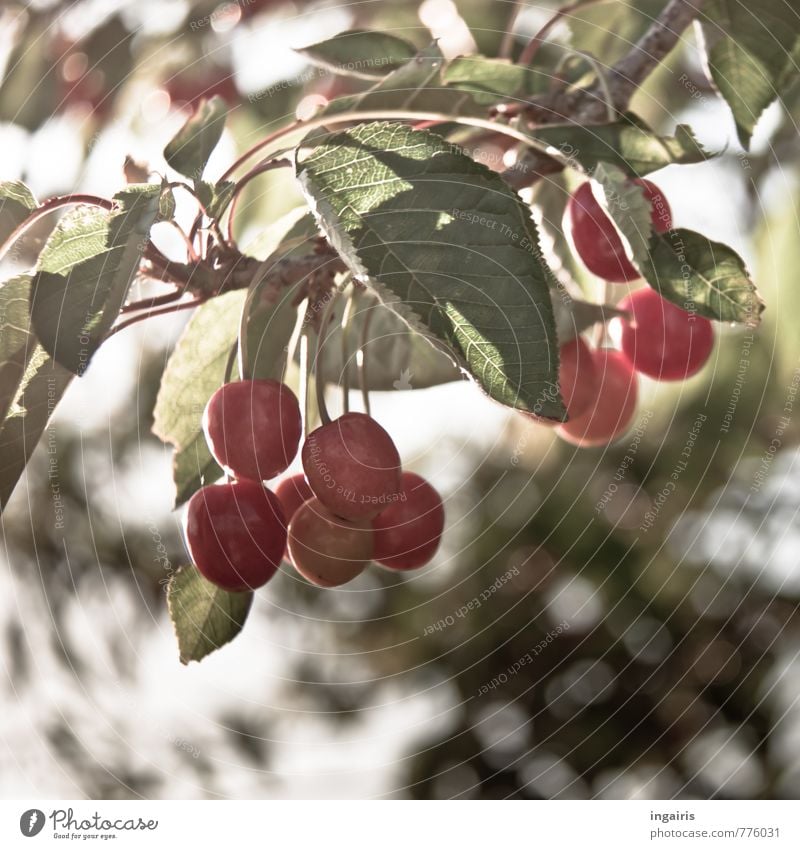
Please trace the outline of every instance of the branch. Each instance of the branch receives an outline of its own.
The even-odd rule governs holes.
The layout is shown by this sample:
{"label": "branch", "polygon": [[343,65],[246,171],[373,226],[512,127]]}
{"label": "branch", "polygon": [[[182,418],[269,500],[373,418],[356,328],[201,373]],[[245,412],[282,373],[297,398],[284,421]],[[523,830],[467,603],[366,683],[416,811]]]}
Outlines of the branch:
{"label": "branch", "polygon": [[[618,112],[625,112],[634,94],[644,81],[680,41],[681,35],[701,10],[707,0],[669,0],[663,11],[629,53],[608,72],[607,82],[611,95],[612,105]],[[524,108],[525,115],[534,124],[559,122],[600,123],[607,120],[607,109],[603,86],[596,84],[590,88],[571,91],[559,90],[534,100]]]}

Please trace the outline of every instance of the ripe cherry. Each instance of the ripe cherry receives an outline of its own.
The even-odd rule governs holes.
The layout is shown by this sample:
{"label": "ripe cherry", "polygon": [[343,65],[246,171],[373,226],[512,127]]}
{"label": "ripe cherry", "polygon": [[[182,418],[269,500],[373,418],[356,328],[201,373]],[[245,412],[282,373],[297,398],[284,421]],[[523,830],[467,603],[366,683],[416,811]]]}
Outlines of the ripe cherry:
{"label": "ripe cherry", "polygon": [[278,498],[260,483],[243,480],[237,482],[206,486],[195,493],[189,502],[185,520],[185,536],[192,559],[200,572],[207,580],[228,591],[242,591],[262,586],[272,577],[280,565],[285,547],[287,534],[284,516]]}
{"label": "ripe cherry", "polygon": [[[595,399],[595,386],[597,379],[595,362],[592,350],[579,335],[561,345],[559,352],[559,390],[570,420],[583,413]],[[532,413],[523,414],[534,419],[539,423],[556,426],[558,422],[544,418]]]}
{"label": "ripe cherry", "polygon": [[269,480],[284,471],[296,455],[302,431],[300,409],[296,396],[286,385],[272,380],[243,380],[225,384],[213,394],[204,411],[203,426],[209,447],[217,462],[238,477],[253,480]]}
{"label": "ripe cherry", "polygon": [[315,497],[300,506],[289,524],[288,547],[291,561],[300,574],[315,585],[328,588],[342,585],[357,577],[371,560],[373,551],[373,531],[368,520],[349,521],[336,516]]}
{"label": "ripe cherry", "polygon": [[352,520],[373,518],[396,498],[400,490],[401,463],[398,452],[389,434],[371,417],[362,413],[347,413],[339,418],[314,430],[307,438],[302,450],[302,462],[308,482],[316,497],[337,516]]}
{"label": "ripe cherry", "polygon": [[275,493],[281,503],[282,509],[288,523],[302,504],[315,496],[303,474],[295,474],[281,481],[275,489]]}
{"label": "ripe cherry", "polygon": [[[622,240],[607,213],[594,196],[590,182],[584,182],[571,196],[566,208],[564,227],[571,237],[575,250],[589,271],[603,279],[612,282],[626,282],[639,278],[640,274],[627,257]],[[664,233],[672,228],[672,216],[668,202],[656,185],[647,180],[635,180],[644,190],[645,198],[651,203],[651,217],[654,233]]]}
{"label": "ripe cherry", "polygon": [[636,412],[638,393],[637,377],[626,357],[620,352],[612,349],[602,348],[593,352],[597,377],[594,387],[594,401],[585,412],[558,426],[557,433],[567,441],[581,447],[604,445],[611,442],[627,430]]}
{"label": "ripe cherry", "polygon": [[621,330],[621,349],[636,371],[660,380],[682,380],[697,373],[709,359],[714,343],[714,331],[711,322],[705,318],[686,311],[665,299],[657,292],[649,288],[643,288],[629,295],[619,303],[619,308],[631,314],[631,320],[619,319]]}
{"label": "ripe cherry", "polygon": [[438,548],[444,526],[444,508],[438,492],[422,477],[412,472],[402,472],[400,499],[380,513],[373,522],[374,536],[374,559],[385,566],[400,570],[415,569],[428,563]]}

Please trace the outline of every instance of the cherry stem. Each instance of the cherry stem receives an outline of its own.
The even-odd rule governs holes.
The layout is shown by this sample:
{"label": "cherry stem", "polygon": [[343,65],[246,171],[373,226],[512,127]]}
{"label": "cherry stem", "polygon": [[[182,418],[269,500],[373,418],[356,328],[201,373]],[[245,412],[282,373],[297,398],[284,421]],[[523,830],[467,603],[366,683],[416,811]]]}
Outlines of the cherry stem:
{"label": "cherry stem", "polygon": [[233,233],[234,221],[240,197],[243,190],[251,181],[262,174],[281,167],[289,167],[292,163],[287,159],[270,159],[257,165],[252,168],[237,182],[228,205],[227,238],[228,243],[232,245],[237,244]]}
{"label": "cherry stem", "polygon": [[514,26],[522,7],[521,0],[514,0],[513,6],[510,12],[504,35],[499,48],[498,58],[506,59],[511,56],[515,39]]}
{"label": "cherry stem", "polygon": [[223,385],[231,382],[233,370],[233,366],[236,360],[238,349],[238,339],[231,347],[227,360],[224,374]]}
{"label": "cherry stem", "polygon": [[159,296],[134,302],[124,305],[120,311],[121,314],[136,312],[147,309],[148,310],[177,301],[186,294],[184,290],[178,288],[178,290]]}
{"label": "cherry stem", "polygon": [[544,41],[553,28],[565,17],[583,8],[606,0],[580,0],[570,5],[560,8],[540,29],[530,40],[520,54],[517,63],[521,65],[529,66]]}
{"label": "cherry stem", "polygon": [[367,346],[369,339],[369,329],[374,309],[377,307],[374,303],[370,308],[367,309],[362,327],[358,358],[358,364],[359,382],[365,413],[370,416],[369,384],[367,370]]}
{"label": "cherry stem", "polygon": [[296,121],[266,136],[242,154],[226,171],[221,180],[230,179],[232,174],[258,153],[276,141],[294,132],[302,130],[309,132],[315,129],[358,121],[389,120],[410,121],[414,122],[453,123],[485,129],[507,135],[528,146],[559,160],[568,165],[568,157],[556,153],[543,142],[529,136],[514,127],[492,120],[470,116],[404,109],[369,110],[348,112],[335,115],[323,115],[304,122]]}
{"label": "cherry stem", "polygon": [[349,335],[350,323],[354,312],[358,294],[354,286],[351,285],[351,289],[342,315],[341,328],[342,372],[341,380],[343,404],[343,413],[349,413],[349,392],[350,388],[349,373],[350,364],[349,359]]}
{"label": "cherry stem", "polygon": [[328,295],[328,300],[325,306],[321,317],[320,328],[317,339],[314,361],[315,385],[317,405],[320,418],[323,425],[328,425],[331,421],[325,400],[325,384],[322,366],[322,352],[328,333],[328,328],[333,308],[339,293],[338,289],[334,287]]}
{"label": "cherry stem", "polygon": [[[607,326],[604,321],[600,321],[595,326],[592,340],[595,348],[602,348],[607,340]],[[601,291],[601,305],[606,306],[610,293],[610,285],[607,281],[603,281]]]}
{"label": "cherry stem", "polygon": [[196,251],[193,243],[185,232],[177,222],[171,219],[165,222],[173,227],[179,234],[186,247],[188,263],[197,263],[200,261],[200,257]]}
{"label": "cherry stem", "polygon": [[141,321],[154,317],[168,314],[196,307],[204,303],[205,298],[197,298],[192,301],[170,305],[160,309],[155,309],[140,315],[135,316],[114,326],[106,336],[106,340],[117,333]]}
{"label": "cherry stem", "polygon": [[299,397],[303,399],[303,432],[307,436],[310,430],[310,391],[309,393],[311,363],[309,354],[310,342],[310,336],[313,332],[313,328],[310,324],[308,310],[308,302],[306,302],[306,308],[303,312],[302,326],[299,342]]}

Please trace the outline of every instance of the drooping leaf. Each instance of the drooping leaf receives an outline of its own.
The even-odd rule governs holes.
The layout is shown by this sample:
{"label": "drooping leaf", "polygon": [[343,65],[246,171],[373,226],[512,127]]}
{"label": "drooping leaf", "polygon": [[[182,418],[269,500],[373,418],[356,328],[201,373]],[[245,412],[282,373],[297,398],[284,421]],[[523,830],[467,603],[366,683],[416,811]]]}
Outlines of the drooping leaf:
{"label": "drooping leaf", "polygon": [[50,358],[42,347],[37,345],[28,361],[15,398],[0,428],[0,512],[4,509],[28,461],[45,430],[48,421],[73,377],[71,373]]}
{"label": "drooping leaf", "polygon": [[712,241],[693,231],[680,229],[652,236],[648,261],[638,265],[648,283],[667,299],[690,312],[718,321],[742,323],[752,326],[758,324],[764,305],[749,275],[742,259],[728,246]]}
{"label": "drooping leaf", "polygon": [[206,165],[223,132],[227,113],[227,105],[221,97],[215,95],[209,100],[202,100],[193,114],[178,133],[169,143],[164,151],[166,162],[176,171],[194,180],[200,180]]}
{"label": "drooping leaf", "polygon": [[178,641],[180,662],[185,665],[192,661],[198,661],[230,641],[239,634],[250,611],[253,597],[253,592],[228,592],[217,587],[206,580],[194,566],[182,566],[172,575],[167,590],[168,609]]}
{"label": "drooping leaf", "polygon": [[245,291],[237,290],[212,299],[197,309],[179,339],[163,373],[154,411],[153,432],[163,440],[175,446],[174,475],[179,505],[204,483],[209,483],[221,475],[221,471],[211,462],[204,445],[202,430],[202,415],[207,401],[223,382],[230,352],[236,341]]}
{"label": "drooping leaf", "polygon": [[18,181],[0,182],[0,244],[19,226],[37,206],[36,200],[28,188],[22,183]]}
{"label": "drooping leaf", "polygon": [[29,305],[31,278],[26,274],[0,284],[0,353],[0,422],[4,419],[16,396],[27,365],[38,344],[30,329],[30,320]]}
{"label": "drooping leaf", "polygon": [[81,374],[113,324],[124,302],[131,283],[138,269],[151,226],[158,214],[160,186],[131,187],[115,196],[118,210],[111,213],[92,207],[79,207],[64,216],[48,239],[39,257],[31,291],[31,316],[32,326],[41,344],[57,362],[77,374]]}
{"label": "drooping leaf", "polygon": [[562,418],[564,410],[556,388],[558,365],[557,343],[548,283],[552,279],[539,251],[538,236],[528,209],[500,177],[434,134],[391,123],[371,123],[331,136],[297,165],[297,175],[321,227],[356,278],[373,288],[409,325],[446,350],[466,369],[492,398],[507,405],[538,412],[545,417]]}
{"label": "drooping leaf", "polygon": [[310,246],[313,240],[319,236],[319,231],[315,221],[307,206],[303,204],[287,213],[272,224],[266,225],[246,248],[247,254],[263,261],[273,254],[275,260],[292,255],[295,251],[299,252],[304,246]]}
{"label": "drooping leaf", "polygon": [[417,52],[416,47],[409,42],[390,33],[375,31],[351,30],[339,34],[329,39],[296,50],[317,65],[338,74],[371,80],[382,77],[395,70],[413,58]]}
{"label": "drooping leaf", "polygon": [[683,124],[676,127],[675,136],[659,136],[641,124],[629,120],[586,127],[576,125],[554,125],[539,127],[530,131],[532,136],[574,162],[587,172],[592,172],[600,162],[613,164],[631,176],[641,177],[670,164],[689,164],[703,161],[709,156],[694,137],[690,129]]}
{"label": "drooping leaf", "polygon": [[649,243],[653,228],[651,207],[641,186],[629,180],[621,169],[601,162],[592,174],[593,180],[601,195],[600,203],[608,212],[611,219],[622,237],[622,242],[630,259],[640,262],[646,261],[649,253]]}
{"label": "drooping leaf", "polygon": [[461,56],[451,61],[443,71],[442,80],[446,85],[471,92],[478,103],[493,103],[502,98],[522,99],[546,91],[551,78],[542,72],[505,60],[488,58],[483,56]]}
{"label": "drooping leaf", "polygon": [[556,320],[559,344],[563,345],[567,341],[588,330],[599,323],[606,323],[615,317],[627,315],[624,311],[606,304],[602,304],[569,298],[565,298],[563,292],[554,293],[552,298]]}
{"label": "drooping leaf", "polygon": [[321,115],[333,115],[350,112],[356,117],[379,112],[384,114],[392,110],[415,111],[423,114],[436,113],[446,116],[472,116],[486,118],[486,107],[477,103],[471,92],[448,88],[443,81],[442,74],[445,63],[444,57],[438,45],[434,44],[420,52],[410,61],[381,80],[366,92],[333,100],[322,111]]}
{"label": "drooping leaf", "polygon": [[331,323],[321,355],[321,372],[326,383],[341,384],[345,378],[352,389],[359,387],[359,374],[357,354],[363,338],[365,342],[366,387],[371,391],[385,391],[421,389],[463,379],[463,375],[450,357],[432,345],[421,335],[412,331],[396,312],[371,296],[359,296],[348,324],[346,341],[342,339],[342,315],[348,299],[340,297],[333,306]]}
{"label": "drooping leaf", "polygon": [[797,76],[796,53],[800,39],[800,14],[795,4],[782,0],[712,0],[704,9],[704,30],[707,41],[707,61],[714,84],[731,108],[741,143],[747,149],[757,121],[766,107],[781,95],[781,87],[786,85],[788,76]]}
{"label": "drooping leaf", "polygon": [[175,501],[175,507],[179,507],[187,501],[197,490],[218,480],[223,476],[223,470],[214,459],[209,450],[204,434],[200,430],[188,444],[181,448],[176,448],[173,455],[173,480],[176,488]]}
{"label": "drooping leaf", "polygon": [[230,202],[236,185],[232,181],[224,180],[215,184],[205,181],[196,181],[195,190],[208,216],[216,219],[220,217]]}

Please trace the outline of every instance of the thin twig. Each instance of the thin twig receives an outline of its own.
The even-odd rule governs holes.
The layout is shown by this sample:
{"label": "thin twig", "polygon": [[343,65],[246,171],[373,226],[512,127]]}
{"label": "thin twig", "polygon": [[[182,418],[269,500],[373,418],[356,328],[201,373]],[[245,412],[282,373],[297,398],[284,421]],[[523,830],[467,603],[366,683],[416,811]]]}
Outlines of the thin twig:
{"label": "thin twig", "polygon": [[357,361],[358,367],[359,382],[365,413],[371,415],[369,393],[369,386],[367,368],[367,347],[369,340],[369,331],[371,320],[375,306],[372,307],[367,310],[362,327],[361,337]]}
{"label": "thin twig", "polygon": [[138,322],[154,317],[168,314],[196,307],[205,302],[204,298],[198,298],[193,301],[175,304],[159,309],[155,309],[147,313],[135,316],[114,326],[106,336],[106,340],[117,333]]}
{"label": "thin twig", "polygon": [[163,295],[126,304],[120,309],[121,314],[125,314],[145,310],[150,310],[176,301],[183,297],[186,293],[182,290],[177,290]]}
{"label": "thin twig", "polygon": [[505,32],[498,51],[499,58],[505,59],[510,57],[512,53],[515,40],[514,26],[522,6],[521,0],[514,0],[513,6],[510,12]]}
{"label": "thin twig", "polygon": [[[602,1],[600,0],[580,0],[570,5],[560,8],[541,28],[530,40],[520,54],[517,63],[521,65],[529,66],[532,62],[539,48],[545,41],[552,29],[565,17],[570,15],[584,7]],[[605,2],[608,0],[601,0]]]}

